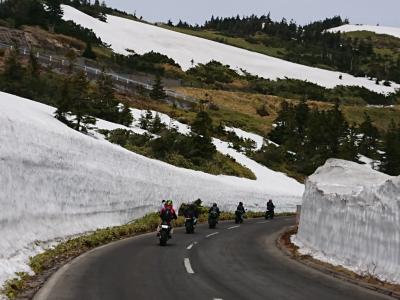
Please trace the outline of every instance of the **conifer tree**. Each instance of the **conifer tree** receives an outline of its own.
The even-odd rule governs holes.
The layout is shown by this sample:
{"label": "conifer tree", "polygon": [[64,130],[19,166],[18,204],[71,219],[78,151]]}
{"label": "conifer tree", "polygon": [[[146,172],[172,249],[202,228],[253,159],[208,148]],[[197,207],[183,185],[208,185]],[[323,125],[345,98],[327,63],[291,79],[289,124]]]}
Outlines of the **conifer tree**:
{"label": "conifer tree", "polygon": [[19,57],[18,50],[10,50],[6,58],[5,62],[3,75],[8,79],[11,81],[20,81],[24,75],[24,71],[21,64],[19,60]]}
{"label": "conifer tree", "polygon": [[151,127],[151,123],[153,118],[152,112],[149,110],[147,110],[145,114],[142,114],[139,120],[139,125],[141,129],[147,130]]}
{"label": "conifer tree", "polygon": [[60,22],[63,15],[63,11],[61,7],[62,1],[63,0],[46,0],[47,10],[48,14],[49,26],[49,30],[54,33],[54,28],[56,24]]}
{"label": "conifer tree", "polygon": [[164,88],[162,84],[161,78],[158,74],[152,87],[152,89],[150,93],[150,97],[155,100],[160,100],[166,98],[167,95],[166,94]]}
{"label": "conifer tree", "polygon": [[397,176],[400,175],[400,126],[396,125],[396,123],[392,120],[388,130],[384,138],[384,149],[383,147],[384,153],[382,159],[382,163],[380,169],[381,171],[393,176]]}
{"label": "conifer tree", "polygon": [[[89,92],[89,84],[85,72],[78,72],[67,79],[63,85],[61,98],[57,104],[57,110],[55,114],[57,118],[66,123],[77,131],[87,132],[88,126],[96,123],[96,119],[92,117],[93,111],[93,100]],[[74,120],[70,120],[73,116]]]}
{"label": "conifer tree", "polygon": [[94,59],[95,61],[96,57],[96,54],[93,52],[91,42],[87,42],[86,45],[86,47],[82,55],[84,57],[90,59]]}
{"label": "conifer tree", "polygon": [[359,126],[359,132],[362,136],[359,145],[359,153],[364,155],[372,159],[379,159],[378,149],[379,151],[379,139],[380,137],[378,129],[374,126],[370,117],[368,114],[365,114],[363,123]]}
{"label": "conifer tree", "polygon": [[152,119],[151,128],[151,132],[156,134],[161,132],[165,127],[165,126],[162,122],[160,117],[158,113],[156,113],[156,114],[153,120]]}
{"label": "conifer tree", "polygon": [[37,58],[31,50],[29,57],[29,72],[32,77],[38,77],[40,72],[40,66],[38,62]]}

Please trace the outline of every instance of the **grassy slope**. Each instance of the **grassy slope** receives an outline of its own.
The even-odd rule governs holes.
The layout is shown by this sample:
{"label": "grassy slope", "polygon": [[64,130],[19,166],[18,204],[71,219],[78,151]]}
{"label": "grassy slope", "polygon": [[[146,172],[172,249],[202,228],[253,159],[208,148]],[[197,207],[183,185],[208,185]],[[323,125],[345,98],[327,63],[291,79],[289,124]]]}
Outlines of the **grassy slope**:
{"label": "grassy slope", "polygon": [[[209,111],[217,125],[220,120],[221,121],[243,129],[263,135],[270,130],[280,108],[280,104],[284,99],[279,97],[248,93],[223,91],[219,90],[209,90],[194,88],[179,88],[180,92],[200,99],[205,98],[206,92],[211,97],[212,101],[220,107],[220,111]],[[348,122],[359,124],[363,121],[364,113],[369,114],[377,127],[381,130],[386,130],[392,119],[400,123],[400,105],[390,108],[342,105],[342,109]],[[308,101],[310,107],[315,107],[321,109],[327,109],[333,106],[333,104],[315,101]],[[262,117],[257,114],[256,109],[265,102],[267,110],[271,114],[266,117]],[[298,100],[291,100],[285,99],[291,102],[298,103]]]}

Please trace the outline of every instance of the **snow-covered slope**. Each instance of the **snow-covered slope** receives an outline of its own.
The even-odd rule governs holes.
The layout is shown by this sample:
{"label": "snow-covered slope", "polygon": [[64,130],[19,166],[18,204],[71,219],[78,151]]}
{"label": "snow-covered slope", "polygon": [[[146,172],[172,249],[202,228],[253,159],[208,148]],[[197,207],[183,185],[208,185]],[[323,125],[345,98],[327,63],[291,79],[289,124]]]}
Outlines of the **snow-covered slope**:
{"label": "snow-covered slope", "polygon": [[348,24],[350,25],[344,25],[327,30],[327,31],[332,32],[341,32],[345,33],[345,32],[366,31],[373,32],[377,34],[384,34],[393,36],[397,38],[400,38],[400,28],[396,27],[377,26],[367,25],[352,25]]}
{"label": "snow-covered slope", "polygon": [[[175,199],[175,205],[200,198],[208,204],[216,201],[224,210],[233,210],[237,203],[244,200],[246,207],[253,210],[263,210],[267,199],[272,197],[280,210],[293,210],[295,205],[300,202],[304,186],[282,174],[265,169],[257,169],[260,179],[256,181],[226,176],[215,176],[199,172],[179,168],[135,154],[109,142],[84,135],[73,130],[56,120],[53,116],[54,108],[39,103],[4,93],[0,93],[0,274],[0,284],[17,271],[29,270],[26,263],[29,257],[42,249],[36,241],[47,241],[93,230],[97,228],[121,224],[143,215],[158,208],[161,199],[168,198]],[[114,129],[121,125],[99,120],[98,127]],[[226,149],[228,145],[222,145],[221,149]],[[141,131],[134,127],[136,133]]]}
{"label": "snow-covered slope", "polygon": [[367,166],[345,161],[332,159],[310,176],[306,184],[306,190],[303,196],[302,211],[298,235],[292,239],[300,248],[302,253],[311,255],[318,259],[337,265],[341,265],[361,274],[371,274],[383,280],[400,284],[400,177],[392,177],[373,170]]}
{"label": "snow-covered slope", "polygon": [[[394,84],[390,87],[375,84],[375,82],[366,78],[357,78],[351,75],[305,66],[227,45],[196,37],[168,30],[162,28],[123,18],[107,15],[107,23],[89,16],[70,6],[63,6],[65,20],[71,20],[83,26],[91,29],[105,42],[111,45],[114,51],[124,54],[128,53],[125,49],[131,49],[140,54],[153,51],[167,55],[179,63],[184,70],[190,68],[192,59],[196,63],[206,63],[213,59],[228,65],[237,70],[244,69],[249,72],[263,77],[273,79],[286,77],[295,79],[306,80],[330,88],[340,85],[350,85],[363,86],[371,90],[382,93],[393,92],[399,85]],[[342,74],[343,79],[338,78]]]}

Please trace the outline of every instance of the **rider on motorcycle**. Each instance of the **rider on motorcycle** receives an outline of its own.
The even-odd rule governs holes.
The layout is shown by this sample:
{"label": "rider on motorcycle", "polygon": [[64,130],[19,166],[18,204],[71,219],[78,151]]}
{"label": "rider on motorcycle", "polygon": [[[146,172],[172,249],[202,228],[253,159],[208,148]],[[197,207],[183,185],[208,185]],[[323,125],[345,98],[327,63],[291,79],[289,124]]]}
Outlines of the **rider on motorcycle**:
{"label": "rider on motorcycle", "polygon": [[272,199],[269,199],[268,203],[267,201],[267,210],[270,211],[274,211],[275,206],[272,201]]}
{"label": "rider on motorcycle", "polygon": [[193,225],[196,225],[199,214],[197,210],[195,205],[193,204],[189,204],[185,209],[183,213],[185,218],[188,218],[193,219]]}
{"label": "rider on motorcycle", "polygon": [[209,210],[209,215],[211,215],[211,213],[216,213],[218,219],[220,215],[220,211],[216,203],[213,203],[213,205]]}
{"label": "rider on motorcycle", "polygon": [[237,219],[236,217],[237,223],[240,219],[240,224],[243,220],[243,218],[245,214],[245,209],[242,202],[239,202],[239,204],[235,212]]}
{"label": "rider on motorcycle", "polygon": [[239,204],[236,211],[241,212],[239,213],[245,214],[245,209],[242,202],[239,202]]}
{"label": "rider on motorcycle", "polygon": [[161,220],[160,225],[164,223],[170,226],[169,234],[171,235],[172,227],[172,220],[177,219],[177,216],[175,211],[173,207],[173,203],[172,200],[167,200],[165,203],[164,207],[161,209],[160,214],[160,218]]}

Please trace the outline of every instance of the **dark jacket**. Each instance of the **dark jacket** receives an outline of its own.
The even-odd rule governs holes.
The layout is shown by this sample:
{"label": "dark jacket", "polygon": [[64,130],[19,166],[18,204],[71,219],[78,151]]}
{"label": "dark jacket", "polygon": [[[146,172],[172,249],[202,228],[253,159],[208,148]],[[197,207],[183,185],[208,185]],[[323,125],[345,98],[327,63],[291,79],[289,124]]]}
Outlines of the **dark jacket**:
{"label": "dark jacket", "polygon": [[209,214],[212,212],[216,212],[217,213],[217,217],[221,216],[220,215],[220,211],[219,208],[215,206],[214,208],[214,206],[209,209]]}
{"label": "dark jacket", "polygon": [[267,210],[269,211],[273,211],[275,207],[275,206],[272,201],[268,201],[267,204]]}

